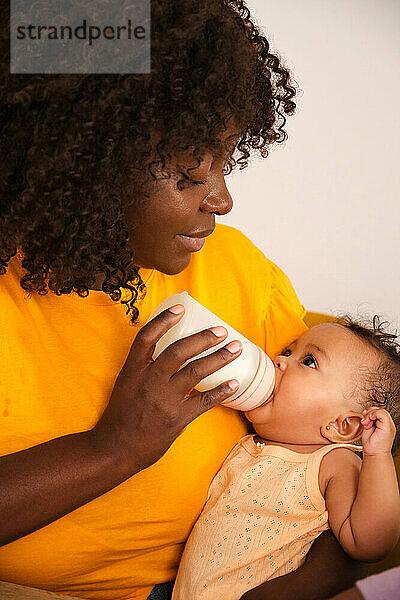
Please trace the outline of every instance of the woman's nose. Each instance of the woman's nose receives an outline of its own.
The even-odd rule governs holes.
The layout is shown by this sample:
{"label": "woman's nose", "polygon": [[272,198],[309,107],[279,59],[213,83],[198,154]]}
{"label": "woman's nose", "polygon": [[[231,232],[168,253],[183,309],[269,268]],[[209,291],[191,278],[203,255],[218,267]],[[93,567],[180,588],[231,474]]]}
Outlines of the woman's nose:
{"label": "woman's nose", "polygon": [[210,192],[210,193],[202,202],[199,209],[205,212],[213,213],[219,215],[224,215],[228,213],[232,210],[233,205],[233,201],[231,196],[227,188],[224,177],[222,177],[222,180],[217,187],[217,188]]}

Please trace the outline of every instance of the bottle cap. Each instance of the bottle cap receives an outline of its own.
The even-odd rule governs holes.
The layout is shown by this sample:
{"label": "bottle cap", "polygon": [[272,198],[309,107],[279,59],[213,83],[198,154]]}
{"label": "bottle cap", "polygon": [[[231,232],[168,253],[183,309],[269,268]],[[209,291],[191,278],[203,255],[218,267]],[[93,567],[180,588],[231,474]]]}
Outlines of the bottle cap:
{"label": "bottle cap", "polygon": [[274,364],[260,348],[258,348],[260,357],[259,364],[256,374],[253,380],[246,390],[239,396],[231,400],[228,399],[220,404],[222,405],[244,411],[249,411],[263,404],[273,392],[275,383],[275,373]]}

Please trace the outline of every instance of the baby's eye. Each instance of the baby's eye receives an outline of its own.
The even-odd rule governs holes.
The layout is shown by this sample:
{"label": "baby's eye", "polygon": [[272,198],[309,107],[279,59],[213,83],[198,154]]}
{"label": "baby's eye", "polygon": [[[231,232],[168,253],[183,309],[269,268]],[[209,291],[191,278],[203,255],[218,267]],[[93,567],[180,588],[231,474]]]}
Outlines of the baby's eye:
{"label": "baby's eye", "polygon": [[290,356],[291,352],[291,350],[289,349],[285,349],[281,352],[281,356]]}
{"label": "baby's eye", "polygon": [[313,355],[309,354],[311,355],[307,355],[302,361],[303,364],[311,368],[316,368],[316,361]]}

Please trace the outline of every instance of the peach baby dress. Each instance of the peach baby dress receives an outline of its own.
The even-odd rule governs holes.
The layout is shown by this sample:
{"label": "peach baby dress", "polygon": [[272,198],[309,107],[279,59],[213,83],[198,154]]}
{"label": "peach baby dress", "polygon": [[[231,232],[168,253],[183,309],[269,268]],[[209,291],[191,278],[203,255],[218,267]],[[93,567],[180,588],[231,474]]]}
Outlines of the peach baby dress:
{"label": "peach baby dress", "polygon": [[336,448],[345,447],[359,452],[361,447],[349,444],[329,444],[310,454],[297,453],[280,446],[256,444],[252,434],[243,437],[233,449],[212,481],[205,506],[188,539],[179,568],[172,600],[237,600],[247,591],[270,579],[283,575],[299,567],[316,537],[329,527],[325,501],[319,489],[318,477],[320,464],[324,455]]}

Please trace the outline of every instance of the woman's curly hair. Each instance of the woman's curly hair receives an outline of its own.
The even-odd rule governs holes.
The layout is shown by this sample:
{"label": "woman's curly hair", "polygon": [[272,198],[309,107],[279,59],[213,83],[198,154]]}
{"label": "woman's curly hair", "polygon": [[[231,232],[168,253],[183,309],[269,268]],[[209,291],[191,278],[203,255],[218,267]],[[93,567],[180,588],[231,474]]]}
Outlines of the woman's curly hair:
{"label": "woman's curly hair", "polygon": [[[243,0],[151,0],[151,74],[130,74],[34,75],[9,73],[9,29],[6,24],[0,38],[3,71],[0,85],[1,155],[0,248],[0,274],[5,274],[9,261],[19,250],[22,255],[22,267],[27,271],[20,281],[21,287],[28,292],[66,294],[74,291],[84,298],[100,273],[106,277],[101,289],[115,301],[121,300],[120,287],[131,290],[130,300],[124,300],[133,325],[137,322],[138,310],[134,305],[139,291],[145,291],[133,253],[128,246],[128,231],[124,216],[124,208],[146,198],[149,184],[157,179],[152,170],[158,164],[163,171],[177,151],[192,149],[198,166],[203,152],[227,150],[221,140],[231,118],[240,132],[240,140],[230,152],[223,174],[229,174],[236,165],[245,168],[252,148],[264,158],[268,156],[268,145],[287,140],[285,114],[292,115],[296,107],[292,99],[296,93],[288,71],[277,56],[269,52],[269,43],[254,23]],[[7,22],[8,2],[1,1],[3,27]],[[181,190],[188,179],[186,171],[177,183]],[[158,143],[153,147],[154,132],[161,134]],[[236,160],[232,157],[237,149],[242,155]]]}

